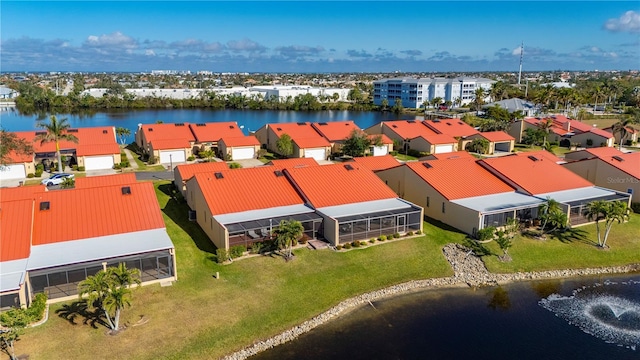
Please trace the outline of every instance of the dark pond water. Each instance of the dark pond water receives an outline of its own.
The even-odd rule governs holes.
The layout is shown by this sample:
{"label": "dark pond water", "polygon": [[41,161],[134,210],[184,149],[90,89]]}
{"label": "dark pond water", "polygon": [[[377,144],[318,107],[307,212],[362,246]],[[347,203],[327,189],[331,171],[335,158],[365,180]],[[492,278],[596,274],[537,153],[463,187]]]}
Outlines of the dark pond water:
{"label": "dark pond water", "polygon": [[[384,120],[394,120],[400,118],[393,113],[346,111],[321,111],[315,112],[252,110],[218,110],[196,109],[165,109],[161,110],[113,110],[109,111],[83,114],[58,114],[57,118],[67,118],[72,127],[114,126],[128,128],[133,135],[139,124],[149,124],[161,120],[166,123],[172,123],[189,122],[193,123],[234,121],[243,127],[245,134],[256,130],[268,123],[303,122],[322,122],[352,120],[360,127],[364,129]],[[9,131],[26,131],[36,129],[37,115],[23,115],[14,108],[5,108],[0,113],[0,126]],[[400,119],[414,119],[414,116],[405,116]],[[128,140],[133,141],[133,136]]]}
{"label": "dark pond water", "polygon": [[496,288],[432,290],[409,294],[374,303],[375,308],[366,305],[336,320],[315,329],[292,342],[277,347],[252,358],[261,360],[274,359],[640,359],[640,274],[635,276],[601,277],[576,280],[560,280],[519,283]]}

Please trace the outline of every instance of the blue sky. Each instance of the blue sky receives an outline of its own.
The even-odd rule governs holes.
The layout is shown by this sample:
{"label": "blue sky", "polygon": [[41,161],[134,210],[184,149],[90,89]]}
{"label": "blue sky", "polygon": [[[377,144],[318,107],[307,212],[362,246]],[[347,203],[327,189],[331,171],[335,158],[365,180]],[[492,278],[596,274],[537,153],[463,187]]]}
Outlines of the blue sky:
{"label": "blue sky", "polygon": [[554,1],[419,1],[401,2],[379,1],[302,1],[298,2],[268,1],[200,1],[188,2],[166,1],[124,1],[102,2],[96,1],[46,2],[1,0],[1,16],[0,71],[148,71],[156,69],[226,72],[317,72],[518,71],[520,42],[524,42],[524,70],[624,70],[640,68],[640,2]]}

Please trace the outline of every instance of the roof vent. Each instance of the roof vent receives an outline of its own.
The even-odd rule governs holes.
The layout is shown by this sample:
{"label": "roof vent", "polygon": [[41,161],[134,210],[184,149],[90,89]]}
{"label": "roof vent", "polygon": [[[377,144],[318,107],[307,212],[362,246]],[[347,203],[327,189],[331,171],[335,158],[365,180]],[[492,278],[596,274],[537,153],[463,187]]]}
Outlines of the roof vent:
{"label": "roof vent", "polygon": [[325,122],[321,122],[317,124],[320,126],[325,126],[328,124]]}
{"label": "roof vent", "polygon": [[533,161],[538,161],[541,160],[536,157],[532,155],[529,155],[528,158]]}
{"label": "roof vent", "polygon": [[236,127],[232,125],[229,126],[230,129],[234,129]]}
{"label": "roof vent", "polygon": [[449,122],[445,123],[449,126],[453,125]]}
{"label": "roof vent", "polygon": [[202,127],[207,125],[204,123],[197,123],[196,126]]}
{"label": "roof vent", "polygon": [[462,125],[464,124],[460,121],[458,121],[459,126],[460,125]]}
{"label": "roof vent", "polygon": [[67,133],[77,133],[78,131],[78,129],[69,129],[68,128]]}
{"label": "roof vent", "polygon": [[39,131],[35,132],[35,134],[36,136],[41,135],[45,135],[48,133],[45,131]]}
{"label": "roof vent", "polygon": [[151,132],[153,131],[153,128],[148,128],[148,131]]}
{"label": "roof vent", "polygon": [[278,131],[282,131],[282,128],[278,127],[277,130]]}
{"label": "roof vent", "polygon": [[297,125],[302,126],[308,125],[304,122],[298,122]]}
{"label": "roof vent", "polygon": [[50,210],[50,202],[48,201],[42,201],[44,202],[40,202],[39,207],[40,211]]}
{"label": "roof vent", "polygon": [[122,188],[121,186],[121,191],[122,195],[129,195],[131,194],[131,190],[130,186],[123,186]]}
{"label": "roof vent", "polygon": [[223,174],[220,172],[215,172],[214,174],[216,179],[220,179],[224,178]]}
{"label": "roof vent", "polygon": [[431,168],[433,167],[430,163],[426,162],[425,163],[424,161],[423,166],[427,168]]}
{"label": "roof vent", "polygon": [[435,119],[431,121],[434,123],[438,123],[441,121],[437,119]]}
{"label": "roof vent", "polygon": [[416,122],[413,120],[408,120],[407,123],[408,123],[412,124]]}
{"label": "roof vent", "polygon": [[282,171],[278,170],[275,170],[274,173],[276,177],[280,177],[284,175]]}
{"label": "roof vent", "polygon": [[625,160],[621,157],[619,156],[613,156],[612,158],[616,160],[621,162]]}
{"label": "roof vent", "polygon": [[102,133],[104,134],[108,134],[108,130],[103,130]]}
{"label": "roof vent", "polygon": [[174,125],[177,127],[186,125],[183,123],[175,123]]}
{"label": "roof vent", "polygon": [[353,166],[349,164],[347,164],[343,166],[348,170],[354,170]]}
{"label": "roof vent", "polygon": [[392,125],[393,128],[397,128],[397,125],[393,124],[395,125]]}

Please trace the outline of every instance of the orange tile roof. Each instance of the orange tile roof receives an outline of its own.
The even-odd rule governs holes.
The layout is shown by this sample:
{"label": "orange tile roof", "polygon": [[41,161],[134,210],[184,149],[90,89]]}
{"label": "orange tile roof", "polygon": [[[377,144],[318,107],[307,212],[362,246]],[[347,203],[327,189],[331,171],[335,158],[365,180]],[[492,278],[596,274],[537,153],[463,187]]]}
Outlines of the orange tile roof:
{"label": "orange tile roof", "polygon": [[303,123],[284,123],[268,124],[268,128],[269,126],[279,138],[282,134],[288,134],[292,140],[308,138],[320,138],[326,141],[323,136],[312,127],[310,123],[306,122]]}
{"label": "orange tile roof", "polygon": [[159,140],[174,139],[185,139],[192,142],[196,140],[190,128],[188,123],[168,123],[166,124],[147,124],[141,125],[141,129],[139,130],[144,132],[147,142],[151,142]]}
{"label": "orange tile roof", "polygon": [[109,155],[120,154],[120,146],[114,143],[112,144],[94,144],[78,145],[76,148],[76,155],[79,156]]}
{"label": "orange tile roof", "polygon": [[328,147],[332,145],[324,138],[322,137],[315,138],[317,137],[314,137],[310,138],[299,138],[293,139],[293,141],[299,148],[304,149],[311,148]]}
{"label": "orange tile roof", "polygon": [[522,156],[529,156],[542,157],[549,160],[557,163],[558,162],[562,162],[563,160],[552,153],[548,151],[544,150],[540,150],[536,151],[526,152],[522,152],[516,153]]}
{"label": "orange tile roof", "polygon": [[607,139],[615,137],[614,136],[613,134],[602,129],[595,128],[591,128],[590,131],[592,133]]}
{"label": "orange tile roof", "polygon": [[237,124],[236,122],[212,122],[208,123],[204,123],[188,124],[197,142],[217,142],[219,139],[229,137],[243,137],[244,134]]}
{"label": "orange tile roof", "polygon": [[[149,182],[128,184],[131,193],[127,195],[122,194],[121,185],[90,188],[50,191],[38,194],[35,205],[34,218],[33,245],[39,245],[111,235],[147,230],[164,228],[165,224],[157,200],[153,184]],[[50,202],[50,208],[46,210],[39,210],[40,202]]]}
{"label": "orange tile roof", "polygon": [[358,157],[354,157],[353,161],[364,167],[365,167],[373,171],[383,170],[391,168],[402,164],[391,155],[385,155],[383,156],[376,156]]}
{"label": "orange tile roof", "polygon": [[[297,187],[312,206],[318,208],[386,199],[397,198],[396,194],[370,170],[353,162],[345,164],[336,164],[314,167],[292,168],[285,170]],[[352,170],[346,169],[351,166]]]}
{"label": "orange tile roof", "polygon": [[183,181],[186,181],[198,173],[209,173],[209,175],[215,172],[224,171],[229,169],[228,165],[224,162],[207,162],[203,163],[187,164],[175,166]]}
{"label": "orange tile roof", "polygon": [[160,150],[181,149],[190,148],[191,146],[188,139],[180,138],[176,138],[174,139],[159,139],[151,141],[150,143],[154,150]]}
{"label": "orange tile roof", "polygon": [[532,195],[547,193],[593,186],[593,184],[546,157],[524,152],[501,157],[480,160],[479,163],[484,166],[492,172],[520,190]]}
{"label": "orange tile roof", "polygon": [[289,159],[281,159],[271,160],[268,164],[281,168],[281,169],[297,167],[312,166],[319,166],[318,162],[313,158],[291,158]]}
{"label": "orange tile roof", "polygon": [[437,160],[432,160],[421,162],[411,162],[404,164],[448,200],[452,200],[514,191],[514,189],[499,179],[483,168],[472,158],[460,158]]}
{"label": "orange tile roof", "polygon": [[423,124],[420,120],[397,120],[395,121],[386,121],[382,122],[382,126],[385,127],[394,132],[400,137],[404,139],[412,139],[420,136],[425,137],[436,135],[437,133]]}
{"label": "orange tile roof", "polygon": [[344,140],[350,137],[351,133],[355,130],[360,132],[362,130],[352,121],[331,121],[329,122],[312,123],[311,126],[329,141],[334,142]]}
{"label": "orange tile roof", "polygon": [[378,137],[380,137],[381,142],[385,145],[389,144],[393,144],[393,140],[388,137],[387,135],[383,134],[373,134],[368,136],[368,137],[370,140],[374,140]]}
{"label": "orange tile roof", "polygon": [[246,136],[242,136],[232,137],[222,137],[221,139],[227,147],[231,147],[252,146],[259,146],[260,143],[255,136]]}
{"label": "orange tile roof", "polygon": [[431,154],[430,155],[430,156],[438,160],[452,159],[463,158],[475,159],[475,157],[466,151],[457,151],[455,152]]}
{"label": "orange tile roof", "polygon": [[597,147],[595,148],[587,148],[583,150],[578,150],[580,151],[584,151],[596,157],[607,157],[618,156],[624,154],[624,153],[617,149],[613,147]]}
{"label": "orange tile roof", "polygon": [[32,199],[39,193],[48,191],[46,185],[34,185],[32,186],[6,187],[0,188],[0,201],[8,201],[19,200]]}
{"label": "orange tile roof", "polygon": [[516,140],[512,136],[503,131],[493,131],[491,132],[481,132],[480,135],[484,138],[491,142],[500,142]]}
{"label": "orange tile roof", "polygon": [[600,160],[605,162],[634,177],[637,179],[640,179],[640,152],[634,152],[632,153],[626,153],[618,155],[610,156],[599,156]]}
{"label": "orange tile roof", "polygon": [[0,202],[0,237],[0,262],[23,259],[28,258],[30,253],[31,227],[31,222],[34,202],[33,199],[22,199],[24,200],[4,201]]}
{"label": "orange tile roof", "polygon": [[14,151],[12,151],[8,153],[7,158],[7,164],[13,164],[31,162],[34,160],[34,154],[19,154]]}
{"label": "orange tile roof", "polygon": [[448,135],[452,137],[465,137],[479,133],[479,131],[475,129],[471,126],[467,124],[463,121],[459,119],[442,119],[438,120],[424,120],[422,123],[437,133],[442,134]]}
{"label": "orange tile roof", "polygon": [[[60,149],[63,150],[67,149],[72,150],[81,147],[85,147],[82,155],[78,154],[79,156],[102,155],[107,154],[99,145],[105,147],[109,146],[110,151],[118,146],[116,140],[115,127],[91,127],[85,128],[69,129],[67,132],[79,138],[77,143],[69,141],[63,140],[59,142]],[[14,133],[18,136],[34,143],[34,150],[36,153],[55,152],[56,148],[55,142],[42,143],[39,141],[35,141],[36,136],[45,131],[39,130],[38,131],[18,132]],[[119,149],[112,154],[119,153]]]}
{"label": "orange tile roof", "polygon": [[136,177],[134,173],[120,173],[122,174],[108,175],[97,176],[83,177],[79,177],[75,179],[75,188],[86,188],[106,186],[120,185],[124,185],[132,183],[136,183]]}
{"label": "orange tile roof", "polygon": [[205,200],[212,215],[217,215],[241,212],[245,211],[293,205],[304,204],[303,200],[289,181],[285,176],[277,176],[275,171],[280,171],[278,167],[266,166],[248,168],[220,171],[222,178],[217,178],[214,174],[206,173],[198,173],[189,181],[196,181],[201,189]]}

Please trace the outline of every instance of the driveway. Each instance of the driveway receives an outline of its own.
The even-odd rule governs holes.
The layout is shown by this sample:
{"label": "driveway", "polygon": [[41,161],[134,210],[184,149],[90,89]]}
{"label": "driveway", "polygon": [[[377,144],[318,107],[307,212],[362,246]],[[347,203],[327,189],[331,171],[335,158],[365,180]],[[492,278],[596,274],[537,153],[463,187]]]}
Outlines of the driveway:
{"label": "driveway", "polygon": [[145,171],[143,172],[135,172],[136,180],[141,181],[146,181],[153,180],[151,181],[162,180],[167,180],[174,181],[174,175],[173,171]]}

